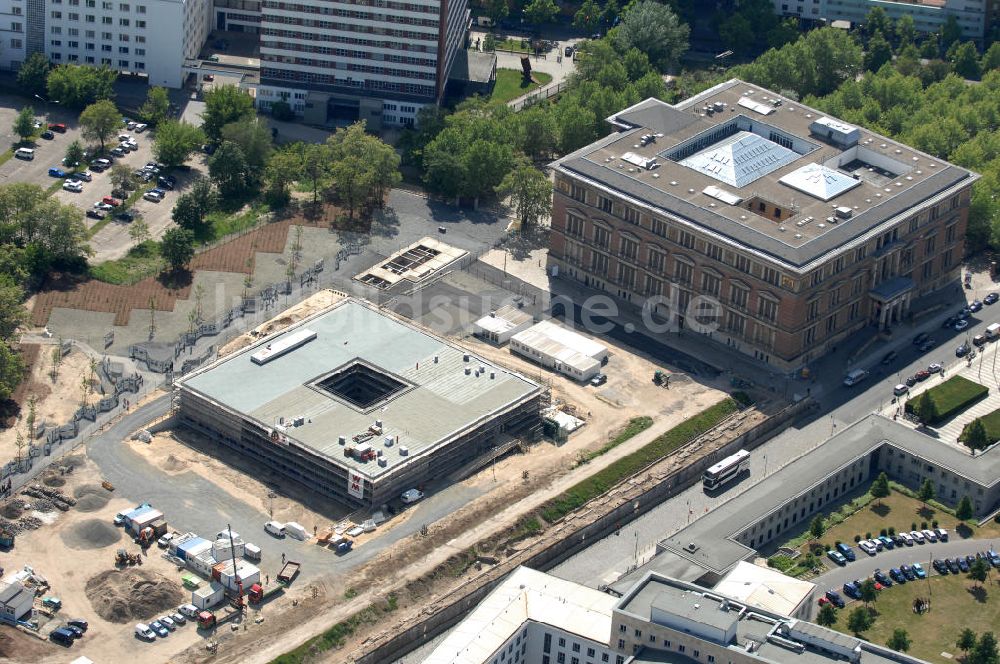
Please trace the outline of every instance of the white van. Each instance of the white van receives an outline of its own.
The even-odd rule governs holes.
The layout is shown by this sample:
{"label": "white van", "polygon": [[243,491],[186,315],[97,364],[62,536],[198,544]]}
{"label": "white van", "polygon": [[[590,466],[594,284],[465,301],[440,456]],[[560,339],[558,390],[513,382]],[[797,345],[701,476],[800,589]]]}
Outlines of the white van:
{"label": "white van", "polygon": [[852,386],[864,380],[868,375],[868,371],[861,369],[856,369],[847,374],[843,382],[844,386]]}
{"label": "white van", "polygon": [[985,334],[987,338],[991,341],[996,340],[1000,335],[1000,323],[993,323],[986,328]]}
{"label": "white van", "polygon": [[148,641],[153,641],[156,639],[156,635],[154,633],[149,627],[148,625],[141,623],[137,623],[135,626],[135,634],[140,638],[144,639]]}
{"label": "white van", "polygon": [[25,160],[33,160],[35,151],[29,148],[22,148],[17,149],[14,154],[17,158]]}
{"label": "white van", "polygon": [[264,526],[266,532],[276,537],[283,538],[285,534],[284,524],[274,521],[267,521]]}

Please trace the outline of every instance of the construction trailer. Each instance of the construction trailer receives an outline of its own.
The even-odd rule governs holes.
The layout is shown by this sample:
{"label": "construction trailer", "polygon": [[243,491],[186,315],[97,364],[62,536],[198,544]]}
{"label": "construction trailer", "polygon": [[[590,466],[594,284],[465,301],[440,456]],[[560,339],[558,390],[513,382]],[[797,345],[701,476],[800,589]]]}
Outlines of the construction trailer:
{"label": "construction trailer", "polygon": [[232,560],[218,564],[213,571],[213,577],[226,589],[233,592],[238,592],[239,588],[236,579],[238,575],[240,582],[245,589],[250,587],[253,583],[259,583],[261,575],[259,568],[246,560],[236,560],[235,572],[234,569]]}
{"label": "construction trailer", "polygon": [[498,345],[506,344],[513,336],[531,327],[534,322],[533,316],[514,305],[504,305],[473,323],[473,335]]}
{"label": "construction trailer", "polygon": [[150,506],[146,505],[130,511],[124,514],[126,528],[131,532],[133,536],[137,537],[147,528],[151,528],[154,532],[155,536],[158,537],[166,532],[167,526],[163,513]]}
{"label": "construction trailer", "polygon": [[34,590],[27,588],[19,579],[8,581],[0,581],[0,621],[12,624],[31,616],[35,594]]}
{"label": "construction trailer", "polygon": [[176,548],[175,555],[186,563],[190,563],[192,559],[206,552],[211,553],[212,549],[212,543],[200,537],[195,537],[183,543]]}
{"label": "construction trailer", "polygon": [[[191,373],[176,383],[180,422],[229,446],[249,462],[260,464],[318,494],[352,507],[376,508],[398,497],[403,491],[453,473],[493,450],[500,441],[515,437],[533,441],[541,437],[540,410],[544,395],[542,387],[524,376],[480,358],[402,318],[362,300],[347,298],[279,333]],[[279,357],[262,364],[251,359],[260,349],[283,349],[286,335],[295,343]],[[309,335],[295,336],[304,329]]]}
{"label": "construction trailer", "polygon": [[213,557],[220,561],[229,560],[233,557],[243,557],[245,550],[245,543],[240,537],[233,537],[232,540],[227,536],[215,541],[212,546]]}
{"label": "construction trailer", "polygon": [[607,347],[587,337],[550,320],[544,320],[510,338],[510,350],[543,366],[554,370],[579,381],[586,381],[597,375],[609,356]]}
{"label": "construction trailer", "polygon": [[223,602],[225,598],[225,589],[223,585],[214,581],[208,584],[204,584],[191,592],[191,603],[200,610],[207,610]]}
{"label": "construction trailer", "polygon": [[186,562],[189,568],[204,577],[209,578],[213,578],[213,567],[218,564],[217,559],[213,557],[210,549],[211,545],[209,542],[209,549],[208,549],[186,559]]}

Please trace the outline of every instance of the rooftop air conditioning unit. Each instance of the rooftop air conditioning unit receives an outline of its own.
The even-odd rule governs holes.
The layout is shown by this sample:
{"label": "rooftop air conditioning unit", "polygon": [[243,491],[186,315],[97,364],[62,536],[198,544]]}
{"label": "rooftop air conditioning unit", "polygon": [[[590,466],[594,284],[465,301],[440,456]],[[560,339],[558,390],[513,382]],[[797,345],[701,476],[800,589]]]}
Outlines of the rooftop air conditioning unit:
{"label": "rooftop air conditioning unit", "polygon": [[835,213],[838,218],[843,219],[850,219],[853,215],[853,211],[851,207],[843,206],[836,208]]}

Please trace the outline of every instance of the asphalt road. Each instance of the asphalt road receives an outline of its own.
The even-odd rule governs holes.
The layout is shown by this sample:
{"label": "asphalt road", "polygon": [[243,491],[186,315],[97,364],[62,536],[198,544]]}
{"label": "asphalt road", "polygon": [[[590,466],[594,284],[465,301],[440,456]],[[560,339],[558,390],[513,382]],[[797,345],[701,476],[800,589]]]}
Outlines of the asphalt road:
{"label": "asphalt road", "polygon": [[100,468],[101,475],[116,487],[116,495],[129,497],[137,503],[148,502],[164,512],[171,529],[180,532],[195,532],[204,537],[210,537],[229,524],[247,540],[257,544],[263,551],[261,570],[274,576],[280,567],[281,554],[303,563],[300,577],[304,580],[324,574],[346,573],[368,561],[393,543],[418,531],[422,526],[444,518],[483,493],[485,489],[455,485],[429,496],[409,509],[413,512],[407,520],[342,557],[328,549],[290,538],[276,539],[264,533],[263,524],[270,518],[266,513],[238,500],[215,484],[192,472],[171,476],[151,464],[122,442],[134,431],[166,413],[170,404],[170,395],[165,395],[126,416],[103,433],[92,438],[87,445],[87,454]]}
{"label": "asphalt road", "polygon": [[[815,372],[816,383],[795,383],[795,391],[808,389],[821,405],[819,415],[798,423],[755,450],[751,455],[750,477],[713,496],[707,495],[700,485],[693,486],[621,528],[618,534],[605,537],[551,570],[554,575],[592,587],[610,583],[653,556],[656,542],[679,531],[690,522],[762,480],[799,456],[827,440],[834,432],[890,403],[894,385],[932,362],[942,362],[946,368],[945,376],[951,376],[949,368],[964,362],[954,356],[954,349],[966,338],[984,332],[987,325],[1000,317],[1000,306],[987,307],[973,318],[969,329],[961,333],[940,328],[942,322],[962,305],[955,305],[931,317],[905,337],[901,333],[893,346],[899,356],[895,362],[887,366],[880,365],[879,359],[889,348],[882,348],[872,354],[876,357],[850,367],[863,366],[871,370],[872,375],[866,382],[851,388],[843,386],[844,364],[830,363]],[[940,345],[925,353],[920,353],[911,342],[914,334],[925,330],[937,339]],[[940,381],[941,377],[933,377],[928,381]]]}

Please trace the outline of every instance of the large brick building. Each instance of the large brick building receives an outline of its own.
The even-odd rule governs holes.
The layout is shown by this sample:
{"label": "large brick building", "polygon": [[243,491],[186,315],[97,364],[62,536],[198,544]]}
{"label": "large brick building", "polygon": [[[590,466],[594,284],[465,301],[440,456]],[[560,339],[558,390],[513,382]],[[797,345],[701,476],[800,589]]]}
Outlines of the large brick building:
{"label": "large brick building", "polygon": [[978,175],[740,80],[731,80],[674,106],[651,98],[608,118],[618,131],[556,162],[550,257],[552,271],[613,297],[623,306],[641,308],[657,323],[673,319],[680,328],[690,328],[703,296],[710,298],[709,317],[696,316],[706,336],[783,370],[796,369],[823,354],[847,336],[866,327],[886,329],[905,318],[920,298],[956,282],[959,276],[972,185]]}

